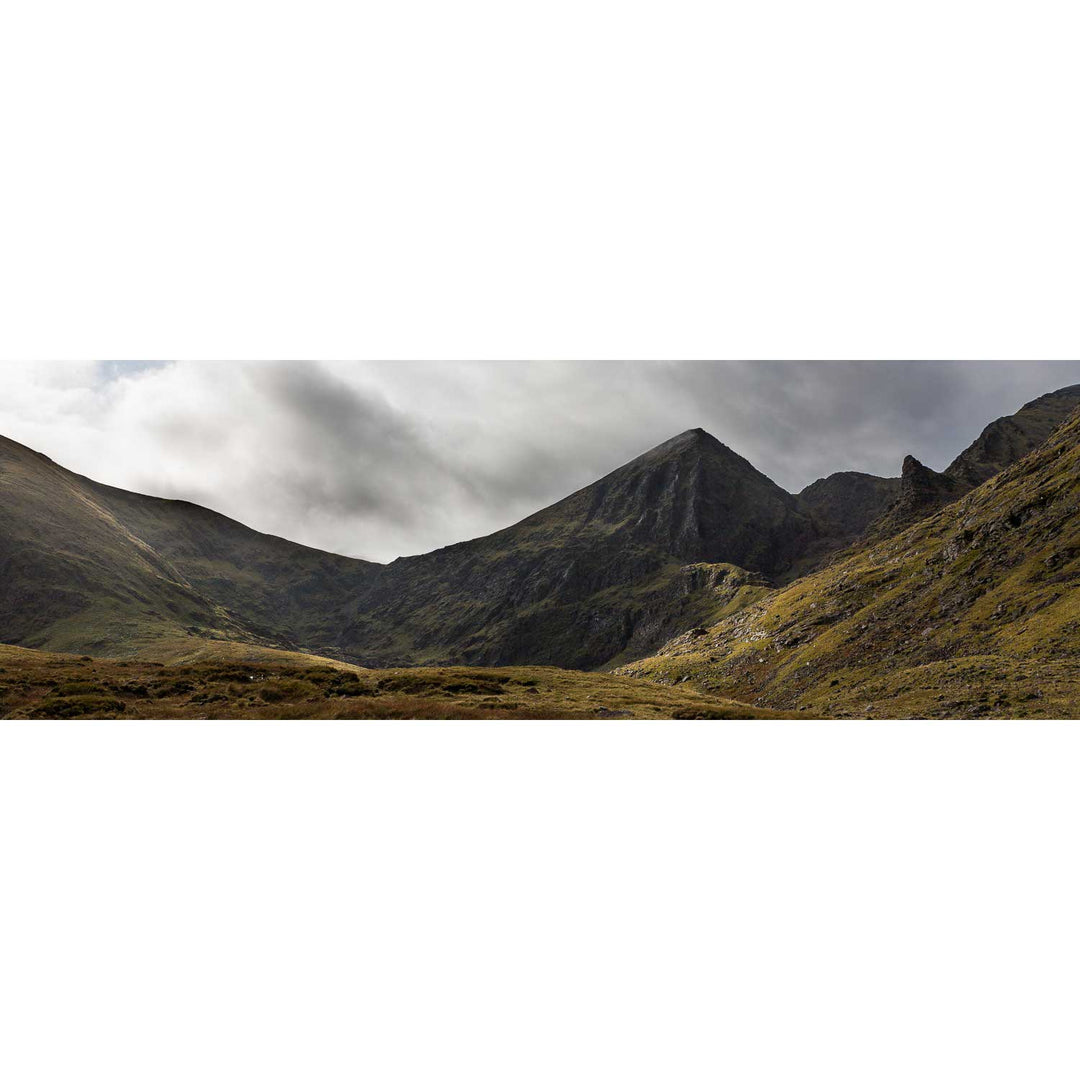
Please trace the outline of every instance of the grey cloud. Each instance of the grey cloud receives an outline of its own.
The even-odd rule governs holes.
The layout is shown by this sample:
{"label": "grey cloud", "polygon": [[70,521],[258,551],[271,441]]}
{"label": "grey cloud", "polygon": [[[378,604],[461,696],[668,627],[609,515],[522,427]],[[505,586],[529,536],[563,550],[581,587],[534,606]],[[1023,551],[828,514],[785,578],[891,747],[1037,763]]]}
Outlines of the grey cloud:
{"label": "grey cloud", "polygon": [[[343,553],[383,559],[420,552],[496,530],[578,489],[667,438],[694,426],[710,431],[790,492],[820,477],[845,468],[896,476],[907,452],[940,469],[992,420],[1042,393],[1080,380],[1080,363],[869,362],[339,363],[296,362],[231,365],[110,365],[96,374],[106,389],[68,385],[79,379],[65,376],[62,389],[23,386],[0,405],[0,430],[17,438],[20,433],[76,470],[124,487],[203,503],[261,529]],[[65,416],[63,427],[41,426],[40,414],[44,402]]]}
{"label": "grey cloud", "polygon": [[362,392],[317,364],[264,364],[246,370],[254,407],[270,408],[277,421],[273,437],[284,441],[293,449],[288,462],[279,463],[275,481],[281,497],[289,497],[301,513],[315,509],[347,516],[373,515],[402,526],[411,526],[424,511],[422,503],[435,475],[442,471],[435,451],[426,444],[414,421],[376,394]]}

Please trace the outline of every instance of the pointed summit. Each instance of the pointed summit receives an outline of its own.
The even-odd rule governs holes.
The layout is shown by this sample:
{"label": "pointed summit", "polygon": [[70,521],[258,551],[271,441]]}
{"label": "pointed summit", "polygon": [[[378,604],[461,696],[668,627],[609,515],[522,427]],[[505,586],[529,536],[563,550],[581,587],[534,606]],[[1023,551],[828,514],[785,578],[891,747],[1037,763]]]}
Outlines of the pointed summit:
{"label": "pointed summit", "polygon": [[747,461],[701,428],[693,428],[667,440],[581,490],[514,527],[541,530],[545,536],[602,532],[606,541],[617,535],[622,543],[643,546],[688,562],[729,562],[770,575],[788,567],[794,548],[813,529],[791,496]]}
{"label": "pointed summit", "polygon": [[871,527],[869,535],[875,540],[896,534],[913,523],[929,516],[958,499],[970,489],[970,485],[952,476],[938,472],[924,465],[910,453],[903,460],[898,494],[896,500],[889,508]]}
{"label": "pointed summit", "polygon": [[411,651],[439,663],[508,664],[527,662],[591,668],[650,651],[668,638],[700,622],[704,612],[752,594],[791,569],[817,531],[792,496],[703,429],[693,428],[668,439],[566,498],[497,533],[392,564],[376,597],[377,612],[370,635],[363,621],[345,633],[383,650],[397,645],[379,626],[389,622],[401,631],[396,640],[416,641]]}
{"label": "pointed summit", "polygon": [[661,463],[678,459],[692,460],[711,459],[724,462],[727,467],[747,475],[751,474],[772,485],[772,481],[756,470],[752,464],[702,428],[693,428],[685,431],[657,445],[603,478],[601,482],[628,470],[635,471],[644,468],[655,468]]}
{"label": "pointed summit", "polygon": [[702,428],[691,428],[660,444],[655,449],[660,449],[664,447],[678,448],[687,446],[712,444],[718,446],[724,446],[716,438]]}

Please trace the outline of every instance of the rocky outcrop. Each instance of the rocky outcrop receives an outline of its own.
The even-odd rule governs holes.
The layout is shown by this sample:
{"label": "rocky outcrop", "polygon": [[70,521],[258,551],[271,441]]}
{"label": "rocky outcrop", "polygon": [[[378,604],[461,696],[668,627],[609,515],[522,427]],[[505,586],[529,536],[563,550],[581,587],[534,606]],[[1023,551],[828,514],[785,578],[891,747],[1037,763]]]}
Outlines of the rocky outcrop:
{"label": "rocky outcrop", "polygon": [[927,467],[909,454],[903,462],[897,498],[885,513],[872,523],[868,531],[868,536],[872,541],[894,535],[912,524],[929,516],[958,499],[971,489],[971,485],[964,481],[935,471]]}

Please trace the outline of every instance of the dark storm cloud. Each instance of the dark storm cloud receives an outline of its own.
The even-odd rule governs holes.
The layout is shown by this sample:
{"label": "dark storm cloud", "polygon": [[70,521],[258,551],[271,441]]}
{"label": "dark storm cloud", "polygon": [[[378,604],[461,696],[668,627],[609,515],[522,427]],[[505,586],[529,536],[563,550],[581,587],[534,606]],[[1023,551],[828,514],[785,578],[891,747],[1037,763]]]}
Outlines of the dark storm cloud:
{"label": "dark storm cloud", "polygon": [[290,460],[278,464],[269,480],[278,498],[290,499],[298,513],[320,512],[348,517],[368,516],[409,527],[425,512],[424,498],[432,484],[449,480],[435,449],[426,444],[417,423],[374,391],[362,391],[317,364],[293,363],[253,366],[246,371],[255,409],[265,409],[277,419],[272,437],[286,442],[293,450]]}
{"label": "dark storm cloud", "polygon": [[1080,363],[914,362],[757,362],[731,365],[701,364],[670,365],[666,374],[687,409],[707,428],[789,490],[798,490],[820,476],[847,469],[897,476],[903,457],[910,452],[934,468],[942,468],[980,433],[985,424],[1049,390],[1080,381]]}
{"label": "dark storm cloud", "polygon": [[989,423],[1045,392],[1080,381],[1080,363],[942,362],[296,363],[122,365],[52,368],[42,364],[9,379],[0,410],[0,429],[85,474],[135,490],[200,502],[265,531],[343,553],[389,560],[495,531],[559,499],[683,430],[705,428],[790,492],[840,469],[896,476],[908,452],[940,470]]}
{"label": "dark storm cloud", "polygon": [[[846,468],[895,476],[908,452],[939,468],[971,442],[988,422],[1046,391],[1080,380],[1080,363],[993,363],[656,362],[524,365],[504,364],[476,365],[486,373],[482,392],[463,402],[475,412],[477,425],[494,437],[489,454],[477,453],[471,467],[489,495],[497,494],[517,504],[525,495],[539,503],[559,497],[686,428],[704,427],[789,490],[796,491],[823,475]],[[512,405],[512,429],[499,425],[498,415]],[[451,366],[444,377],[451,382],[457,375]]]}

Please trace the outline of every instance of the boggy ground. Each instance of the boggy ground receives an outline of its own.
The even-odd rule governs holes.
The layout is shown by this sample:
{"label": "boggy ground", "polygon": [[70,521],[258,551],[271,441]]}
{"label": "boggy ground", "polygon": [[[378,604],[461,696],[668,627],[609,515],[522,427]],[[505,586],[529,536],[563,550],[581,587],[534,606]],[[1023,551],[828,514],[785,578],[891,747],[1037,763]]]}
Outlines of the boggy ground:
{"label": "boggy ground", "polygon": [[171,665],[138,660],[108,660],[0,646],[0,719],[122,718],[354,719],[367,718],[520,718],[524,719],[641,718],[719,719],[780,717],[786,714],[709,697],[690,689],[664,687],[607,675],[544,667],[362,669],[293,654],[255,660],[220,658]]}

